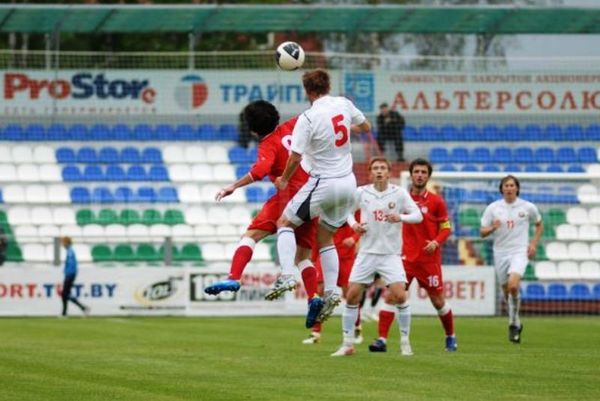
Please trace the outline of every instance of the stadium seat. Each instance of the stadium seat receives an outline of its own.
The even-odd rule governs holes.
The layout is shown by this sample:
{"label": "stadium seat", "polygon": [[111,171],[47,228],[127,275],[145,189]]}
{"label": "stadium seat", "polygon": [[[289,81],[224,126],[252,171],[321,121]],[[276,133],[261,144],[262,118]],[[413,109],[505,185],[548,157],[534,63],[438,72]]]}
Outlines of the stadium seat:
{"label": "stadium seat", "polygon": [[262,187],[261,187],[253,186],[255,187],[250,187],[246,189],[246,197],[248,202],[253,203],[261,203],[265,201],[266,199],[264,192]]}
{"label": "stadium seat", "polygon": [[197,185],[193,184],[186,184],[188,185],[183,185],[178,188],[179,198],[182,203],[196,203],[200,202],[202,198],[200,190]]}
{"label": "stadium seat", "polygon": [[113,260],[113,255],[111,250],[109,246],[107,245],[96,245],[91,249],[92,258],[94,262],[102,262],[109,261]]}
{"label": "stadium seat", "polygon": [[[191,125],[187,124],[182,124],[177,126],[174,132],[174,139],[179,140],[188,141],[201,139],[198,130]],[[206,140],[207,138],[203,138]]]}
{"label": "stadium seat", "polygon": [[[94,124],[89,130],[89,138],[93,140],[98,141],[112,140],[117,138],[112,134],[111,129],[107,126],[103,124]],[[84,132],[84,136],[88,136],[87,131]],[[85,127],[82,128],[85,130]]]}
{"label": "stadium seat", "polygon": [[239,234],[238,231],[237,226],[235,226],[231,224],[221,224],[217,226],[216,227],[216,235],[219,237],[237,236]]}
{"label": "stadium seat", "polygon": [[567,223],[573,225],[578,225],[585,224],[589,222],[588,213],[587,209],[580,207],[572,207],[567,209],[566,218]]}
{"label": "stadium seat", "polygon": [[82,227],[83,240],[87,242],[94,243],[98,242],[99,239],[104,239],[105,235],[105,231],[104,227],[98,224],[89,224]]}
{"label": "stadium seat", "polygon": [[463,126],[461,130],[461,134],[467,142],[468,141],[477,141],[481,140],[481,138],[478,127],[477,126],[470,124]]}
{"label": "stadium seat", "polygon": [[192,174],[190,167],[186,164],[173,164],[168,167],[168,171],[172,181],[177,182],[190,182],[194,180]]}
{"label": "stadium seat", "polygon": [[119,159],[119,154],[116,148],[112,147],[103,147],[105,148],[101,148],[98,154],[98,162],[100,163],[109,164],[118,163]]}
{"label": "stadium seat", "polygon": [[587,260],[591,258],[590,249],[588,244],[584,242],[580,241],[576,241],[568,244],[567,248],[568,250],[570,260]]}
{"label": "stadium seat", "polygon": [[160,165],[155,165],[150,167],[149,171],[147,176],[150,181],[169,181],[169,177],[167,169],[164,166]]}
{"label": "stadium seat", "polygon": [[31,147],[24,145],[19,145],[14,147],[13,147],[11,152],[12,154],[12,162],[16,164],[32,163],[34,162],[33,153]]}
{"label": "stadium seat", "polygon": [[586,280],[600,280],[600,263],[597,261],[585,261],[580,264],[579,268],[580,274],[581,279]]}
{"label": "stadium seat", "polygon": [[117,165],[109,165],[106,169],[105,178],[107,181],[118,182],[126,181],[127,180],[127,176],[125,172],[121,166]]}
{"label": "stadium seat", "polygon": [[201,249],[195,244],[186,244],[181,248],[180,257],[178,260],[185,261],[199,261],[203,260],[202,255]]}
{"label": "stadium seat", "polygon": [[155,138],[158,140],[165,141],[174,140],[174,131],[171,125],[167,124],[160,124],[155,127]]}
{"label": "stadium seat", "polygon": [[228,182],[226,183],[232,182],[236,180],[235,169],[233,165],[227,164],[218,164],[213,166],[213,178],[215,181]]}
{"label": "stadium seat", "polygon": [[137,164],[141,163],[141,156],[138,149],[134,147],[126,147],[121,150],[120,157],[120,162],[123,163],[133,164]]}
{"label": "stadium seat", "polygon": [[110,209],[103,209],[98,212],[98,214],[96,220],[97,224],[105,226],[111,224],[115,224],[119,221],[117,213],[114,210]]}
{"label": "stadium seat", "polygon": [[562,261],[557,264],[557,274],[559,279],[566,280],[575,280],[580,278],[579,266],[577,262],[571,261]]}
{"label": "stadium seat", "polygon": [[499,129],[496,125],[487,124],[482,127],[481,137],[482,141],[505,141],[504,135],[504,131]]}
{"label": "stadium seat", "polygon": [[593,224],[584,224],[579,226],[578,233],[578,240],[583,241],[600,241],[600,226]]}
{"label": "stadium seat", "polygon": [[30,216],[29,208],[25,207],[13,207],[8,210],[7,217],[8,222],[13,225],[24,225],[33,223]]}
{"label": "stadium seat", "polygon": [[529,283],[525,286],[525,290],[522,294],[523,300],[533,301],[537,301],[544,300],[546,296],[545,292],[545,288],[542,284],[534,283]]}
{"label": "stadium seat", "polygon": [[556,238],[559,240],[577,240],[578,236],[578,231],[576,226],[568,224],[559,224],[561,225],[556,226],[555,231],[556,229]]}
{"label": "stadium seat", "polygon": [[566,140],[576,142],[585,140],[585,137],[584,132],[581,126],[575,124],[571,124],[566,127],[564,131],[564,136]]}
{"label": "stadium seat", "polygon": [[105,177],[103,172],[99,165],[87,165],[84,169],[82,176],[83,180],[86,181],[104,181]]}
{"label": "stadium seat", "polygon": [[91,199],[92,203],[110,204],[116,202],[111,191],[108,187],[101,186],[93,189]]}
{"label": "stadium seat", "polygon": [[200,207],[191,207],[186,210],[185,215],[185,222],[190,225],[194,225],[205,224],[207,223],[207,218],[205,209]]}
{"label": "stadium seat", "polygon": [[589,219],[589,223],[596,224],[600,225],[600,206],[596,207],[592,207],[588,212]]}
{"label": "stadium seat", "polygon": [[165,211],[163,221],[164,224],[169,225],[184,224],[185,222],[184,216],[182,212],[178,210],[170,209]]}
{"label": "stadium seat", "polygon": [[0,162],[3,163],[12,163],[12,154],[11,147],[3,145],[0,145]]}
{"label": "stadium seat", "polygon": [[138,211],[133,209],[122,209],[119,215],[118,222],[118,223],[124,225],[137,224],[141,223],[142,220]]}
{"label": "stadium seat", "polygon": [[3,188],[3,201],[6,203],[26,203],[27,201],[25,187],[20,185],[8,185]]}
{"label": "stadium seat", "polygon": [[14,124],[10,124],[5,127],[3,135],[5,140],[16,141],[20,141],[24,139],[24,133],[22,128],[21,125]]}
{"label": "stadium seat", "polygon": [[136,253],[135,258],[140,261],[150,262],[154,261],[158,261],[162,259],[161,256],[151,244],[139,244],[136,249]]}
{"label": "stadium seat", "polygon": [[194,164],[191,170],[191,174],[194,181],[210,182],[214,181],[213,171],[213,166],[206,164]]}
{"label": "stadium seat", "polygon": [[512,152],[510,148],[506,147],[498,147],[494,149],[490,160],[496,163],[501,163],[506,164],[511,162],[512,160]]}
{"label": "stadium seat", "polygon": [[15,227],[14,234],[16,240],[20,243],[38,243],[40,240],[37,227],[32,225],[20,225]]}
{"label": "stadium seat", "polygon": [[111,131],[111,135],[114,140],[123,141],[125,141],[133,139],[133,134],[129,126],[125,124],[117,124],[112,127]]}
{"label": "stadium seat", "polygon": [[489,149],[485,147],[477,147],[472,150],[471,154],[470,161],[476,163],[488,163],[491,159],[492,161],[492,156]]}
{"label": "stadium seat", "polygon": [[32,262],[48,262],[51,260],[46,256],[45,245],[39,244],[31,243],[33,244],[27,244],[23,245],[23,257],[25,261]]}
{"label": "stadium seat", "polygon": [[585,168],[582,165],[578,164],[571,164],[573,165],[569,165],[566,171],[566,172],[571,173],[584,173],[586,172]]}
{"label": "stadium seat", "polygon": [[508,173],[512,173],[521,172],[522,170],[520,165],[514,164],[509,164],[504,167],[504,171]]}
{"label": "stadium seat", "polygon": [[511,142],[515,142],[523,140],[526,140],[526,131],[521,131],[520,127],[514,124],[510,124],[503,127],[502,132],[502,137],[504,141]]}
{"label": "stadium seat", "polygon": [[[546,253],[547,257],[551,260],[563,260],[568,259],[569,255],[566,244],[561,242],[551,242],[546,245]],[[536,276],[541,277],[537,273],[536,269]]]}
{"label": "stadium seat", "polygon": [[206,150],[206,162],[213,164],[225,163],[229,163],[229,160],[227,150],[224,146],[218,145],[210,145]]}
{"label": "stadium seat", "polygon": [[76,161],[79,163],[96,163],[98,162],[98,158],[95,149],[94,149],[90,147],[81,147],[77,152],[76,157]]}
{"label": "stadium seat", "polygon": [[553,283],[548,285],[547,290],[547,299],[552,300],[564,300],[568,299],[568,294],[567,289],[565,285],[561,283]]}
{"label": "stadium seat", "polygon": [[482,168],[482,172],[498,172],[500,171],[500,167],[498,165],[490,164],[485,164]]}
{"label": "stadium seat", "polygon": [[457,170],[457,168],[452,164],[444,164],[439,167],[439,171],[446,172],[456,172]]}
{"label": "stadium seat", "polygon": [[517,163],[532,163],[534,160],[534,155],[532,149],[528,147],[519,147],[515,149],[513,156],[513,161]]}
{"label": "stadium seat", "polygon": [[158,224],[162,223],[163,221],[162,215],[160,211],[155,209],[147,209],[143,211],[141,219],[141,223],[145,225],[149,225]]}
{"label": "stadium seat", "polygon": [[526,166],[525,164],[524,172],[533,173],[537,173],[542,172],[542,170],[538,165],[532,164],[527,164]]}
{"label": "stadium seat", "polygon": [[564,139],[561,126],[557,124],[550,124],[545,127],[544,132],[544,136],[546,140],[553,141],[559,141]]}
{"label": "stadium seat", "polygon": [[180,163],[185,160],[184,153],[183,149],[179,146],[175,145],[171,145],[166,147],[163,152],[163,158],[165,163]]}
{"label": "stadium seat", "polygon": [[225,247],[220,243],[205,243],[202,247],[202,253],[204,260],[209,261],[217,261],[224,260],[231,255],[225,255]]}
{"label": "stadium seat", "polygon": [[564,171],[562,166],[558,164],[551,164],[547,166],[546,171],[546,172],[551,173],[563,173]]}
{"label": "stadium seat", "polygon": [[36,146],[33,151],[33,161],[38,164],[52,163],[56,163],[56,159],[54,150],[50,146]]}
{"label": "stadium seat", "polygon": [[128,182],[129,181],[148,181],[148,177],[145,170],[141,165],[135,164],[136,165],[131,165],[127,170],[126,174]]}
{"label": "stadium seat", "polygon": [[67,225],[76,223],[75,212],[72,207],[60,207],[53,209],[52,216],[52,220],[53,224],[60,225]]}
{"label": "stadium seat", "polygon": [[39,180],[44,183],[53,182],[59,182],[63,181],[62,178],[61,171],[59,166],[55,164],[43,164],[39,166]]}
{"label": "stadium seat", "polygon": [[127,236],[130,241],[143,240],[147,239],[149,236],[149,229],[147,225],[141,224],[132,224],[126,227]]}
{"label": "stadium seat", "polygon": [[179,160],[180,163],[184,161],[191,164],[202,163],[206,163],[206,152],[204,146],[195,145],[191,145],[193,146],[186,147],[184,151],[184,158]]}
{"label": "stadium seat", "polygon": [[579,284],[573,284],[569,290],[568,298],[572,300],[583,301],[592,300],[593,298],[592,294],[588,285],[587,284],[583,284],[577,283]]}
{"label": "stadium seat", "polygon": [[154,131],[152,127],[147,124],[139,124],[134,127],[133,132],[132,139],[139,141],[149,141],[153,139],[154,135]]}
{"label": "stadium seat", "polygon": [[82,236],[82,231],[81,227],[78,226],[73,224],[68,224],[60,226],[60,236],[68,236],[74,238],[78,238]]}
{"label": "stadium seat", "polygon": [[52,212],[49,207],[41,206],[33,207],[30,211],[30,215],[31,221],[37,225],[41,225],[48,224],[46,225],[54,224],[53,215],[52,217]]}
{"label": "stadium seat", "polygon": [[205,224],[201,224],[194,227],[194,234],[196,237],[207,238],[211,238],[215,236],[216,236],[216,230],[214,226],[212,225]]}
{"label": "stadium seat", "polygon": [[224,124],[220,126],[217,139],[223,141],[237,141],[239,137],[239,134],[238,129],[235,125],[231,124]]}
{"label": "stadium seat", "polygon": [[40,182],[40,176],[39,171],[37,166],[33,164],[22,164],[17,166],[17,182]]}
{"label": "stadium seat", "polygon": [[51,203],[62,204],[71,202],[71,198],[70,194],[69,189],[66,185],[60,184],[54,184],[47,187],[48,202]]}
{"label": "stadium seat", "polygon": [[235,171],[236,179],[239,179],[243,177],[244,175],[248,174],[251,168],[251,165],[238,165],[237,167],[236,165]]}
{"label": "stadium seat", "polygon": [[158,191],[156,201],[162,203],[175,203],[179,202],[179,199],[177,194],[177,190],[173,187],[161,187]]}
{"label": "stadium seat", "polygon": [[83,176],[80,171],[78,167],[75,165],[68,165],[63,168],[62,173],[62,177],[65,182],[74,182],[83,181]]}
{"label": "stadium seat", "polygon": [[581,163],[598,163],[598,158],[596,150],[592,147],[583,147],[578,149],[577,154],[577,160]]}
{"label": "stadium seat", "polygon": [[553,163],[555,160],[554,151],[552,148],[548,147],[539,147],[541,148],[537,148],[534,152],[534,158],[533,162],[538,163]]}
{"label": "stadium seat", "polygon": [[70,148],[62,147],[63,148],[58,148],[56,151],[56,158],[59,163],[74,163],[77,161],[76,156],[74,150]]}
{"label": "stadium seat", "polygon": [[173,237],[176,238],[180,239],[185,238],[190,238],[194,236],[193,228],[191,226],[184,224],[178,224],[171,227],[171,232]]}
{"label": "stadium seat", "polygon": [[137,202],[148,203],[154,203],[157,201],[156,192],[154,189],[155,188],[143,186],[138,188],[136,195],[136,200]]}
{"label": "stadium seat", "polygon": [[46,133],[48,140],[55,141],[66,141],[71,139],[66,128],[63,124],[51,124],[47,129]]}
{"label": "stadium seat", "polygon": [[246,207],[237,206],[230,209],[228,213],[228,221],[230,224],[241,225],[248,225],[252,221],[252,217],[249,211]]}
{"label": "stadium seat", "polygon": [[207,210],[207,222],[214,225],[225,224],[229,221],[229,215],[228,210],[224,207],[214,206]]}
{"label": "stadium seat", "polygon": [[600,201],[600,196],[598,192],[598,188],[592,184],[584,184],[579,186],[577,190],[577,199],[582,203],[595,203]]}
{"label": "stadium seat", "polygon": [[450,157],[446,148],[441,148],[435,147],[430,150],[429,155],[429,160],[434,164],[438,164],[447,163],[450,161]]}
{"label": "stadium seat", "polygon": [[141,156],[141,162],[144,163],[156,164],[160,164],[163,162],[161,153],[159,148],[153,147],[148,147],[143,150]]}
{"label": "stadium seat", "polygon": [[131,188],[123,186],[122,186],[115,188],[114,197],[114,202],[117,203],[129,203],[138,201],[138,199]]}
{"label": "stadium seat", "polygon": [[469,152],[467,148],[463,147],[456,147],[451,150],[451,152],[449,158],[449,162],[454,163],[465,163],[470,160],[469,156]]}
{"label": "stadium seat", "polygon": [[124,262],[129,262],[134,260],[135,256],[133,250],[131,246],[126,244],[120,244],[115,247],[114,252],[114,260]]}
{"label": "stadium seat", "polygon": [[556,155],[556,161],[564,164],[577,162],[578,158],[576,153],[574,149],[570,147],[561,147],[557,150]]}
{"label": "stadium seat", "polygon": [[432,142],[441,140],[441,134],[440,136],[436,127],[431,125],[424,125],[419,128],[419,134],[418,134],[421,140],[421,141]]}
{"label": "stadium seat", "polygon": [[126,240],[127,236],[126,226],[119,224],[110,224],[104,227],[104,234],[108,242],[118,242]]}

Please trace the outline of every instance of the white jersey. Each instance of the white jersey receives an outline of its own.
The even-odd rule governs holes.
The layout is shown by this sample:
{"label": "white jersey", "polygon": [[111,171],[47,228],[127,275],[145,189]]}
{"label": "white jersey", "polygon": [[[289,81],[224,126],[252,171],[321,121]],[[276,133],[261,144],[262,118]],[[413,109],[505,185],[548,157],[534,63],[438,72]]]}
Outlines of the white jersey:
{"label": "white jersey", "polygon": [[488,205],[483,214],[481,220],[481,226],[491,226],[494,220],[500,220],[502,224],[492,235],[494,236],[494,254],[501,255],[519,253],[526,253],[529,242],[529,229],[530,223],[536,223],[541,221],[541,216],[536,206],[530,202],[518,198],[512,203],[508,203],[503,199],[498,200]]}
{"label": "white jersey", "polygon": [[291,150],[303,156],[302,167],[312,176],[325,178],[340,177],[346,176],[352,172],[352,164],[350,132],[351,125],[363,124],[365,117],[361,111],[357,109],[351,101],[343,97],[335,97],[327,95],[315,100],[310,108],[300,115],[293,131],[292,138]]}
{"label": "white jersey", "polygon": [[[385,220],[385,216],[391,213],[396,213],[401,215],[402,222],[413,223],[418,223],[422,221],[423,217],[417,205],[405,189],[389,183],[387,190],[381,192],[376,189],[373,184],[358,187],[355,199],[355,210],[360,207],[361,223],[366,223],[366,232],[361,237],[359,245],[359,253],[400,255],[402,247],[402,223],[392,223]],[[355,222],[352,213],[347,222],[352,226]]]}

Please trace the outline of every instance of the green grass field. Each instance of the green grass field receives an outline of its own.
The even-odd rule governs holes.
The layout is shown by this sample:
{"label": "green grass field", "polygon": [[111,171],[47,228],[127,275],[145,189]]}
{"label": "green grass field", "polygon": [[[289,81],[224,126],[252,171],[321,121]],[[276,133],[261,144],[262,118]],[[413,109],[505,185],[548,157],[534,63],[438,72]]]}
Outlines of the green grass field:
{"label": "green grass field", "polygon": [[31,401],[203,400],[324,400],[597,400],[600,392],[600,318],[524,318],[523,344],[515,345],[507,341],[506,318],[459,318],[456,322],[459,352],[451,354],[443,351],[443,334],[436,318],[414,318],[412,332],[413,357],[399,356],[397,327],[386,354],[370,354],[366,346],[376,335],[376,323],[365,323],[365,343],[358,347],[358,353],[352,357],[330,358],[341,340],[339,318],[332,319],[325,328],[323,341],[316,345],[302,345],[301,341],[306,335],[302,318],[74,318],[65,320],[53,318],[0,318],[0,400]]}

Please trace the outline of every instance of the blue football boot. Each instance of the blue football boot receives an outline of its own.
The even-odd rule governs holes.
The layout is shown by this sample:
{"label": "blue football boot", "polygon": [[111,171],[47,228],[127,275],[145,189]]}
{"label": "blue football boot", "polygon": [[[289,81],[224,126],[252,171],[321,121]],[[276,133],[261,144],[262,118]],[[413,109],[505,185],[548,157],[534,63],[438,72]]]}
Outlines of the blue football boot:
{"label": "blue football boot", "polygon": [[306,328],[312,328],[315,324],[320,313],[324,306],[323,300],[320,297],[316,296],[309,301],[308,306],[308,312],[306,318],[306,322],[305,324]]}
{"label": "blue football boot", "polygon": [[457,344],[456,337],[454,336],[447,336],[446,339],[446,343],[445,350],[449,352],[452,352],[457,351]]}
{"label": "blue football boot", "polygon": [[225,280],[219,281],[205,288],[204,292],[211,295],[216,295],[223,291],[228,291],[237,292],[240,288],[240,283],[236,280],[227,279]]}

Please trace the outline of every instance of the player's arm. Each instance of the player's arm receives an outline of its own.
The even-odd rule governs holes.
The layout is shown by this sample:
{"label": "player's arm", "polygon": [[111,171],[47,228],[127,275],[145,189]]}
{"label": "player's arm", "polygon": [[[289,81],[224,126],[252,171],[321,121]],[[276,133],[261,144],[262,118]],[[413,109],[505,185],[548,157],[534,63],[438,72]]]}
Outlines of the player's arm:
{"label": "player's arm", "polygon": [[402,222],[410,224],[417,224],[423,221],[423,216],[417,205],[414,201],[410,196],[406,190],[403,190],[399,193],[401,194],[398,198],[398,203],[403,205],[403,213],[391,213],[385,216],[386,221],[393,223]]}
{"label": "player's arm", "polygon": [[366,220],[363,224],[358,221],[360,217],[359,206],[362,193],[362,189],[358,188],[355,194],[353,204],[350,210],[353,211],[349,215],[347,219],[348,224],[354,231],[358,236],[360,236],[367,232],[367,225]]}
{"label": "player's arm", "polygon": [[365,133],[371,131],[371,125],[367,118],[364,115],[352,102],[348,100],[350,105],[351,119],[351,132],[356,134]]}
{"label": "player's arm", "polygon": [[220,201],[224,198],[230,195],[237,189],[244,186],[248,185],[254,181],[250,173],[248,173],[233,183],[223,188],[216,194],[215,199],[216,201]]}
{"label": "player's arm", "polygon": [[281,176],[277,178],[275,182],[275,186],[279,189],[284,189],[287,185],[291,176],[292,176],[300,164],[302,159],[302,155],[294,151],[292,151],[289,156],[284,171]]}
{"label": "player's arm", "polygon": [[497,219],[493,219],[491,208],[488,206],[485,210],[481,220],[480,237],[485,238],[493,233],[501,226],[501,222]]}
{"label": "player's arm", "polygon": [[436,212],[436,216],[438,223],[438,232],[436,236],[431,240],[426,241],[426,246],[424,247],[424,251],[429,254],[433,253],[437,249],[444,243],[451,234],[452,230],[450,221],[448,215],[446,204],[440,199]]}
{"label": "player's arm", "polygon": [[528,257],[533,258],[537,251],[537,246],[542,236],[544,227],[542,219],[540,214],[536,207],[533,207],[535,213],[533,214],[535,217],[535,228],[533,237],[529,244],[528,249]]}
{"label": "player's arm", "polygon": [[280,190],[284,189],[287,185],[291,176],[292,176],[300,164],[304,152],[308,144],[311,132],[311,123],[304,112],[298,119],[292,133],[292,138],[290,152],[284,171],[281,176],[276,178],[275,185]]}

